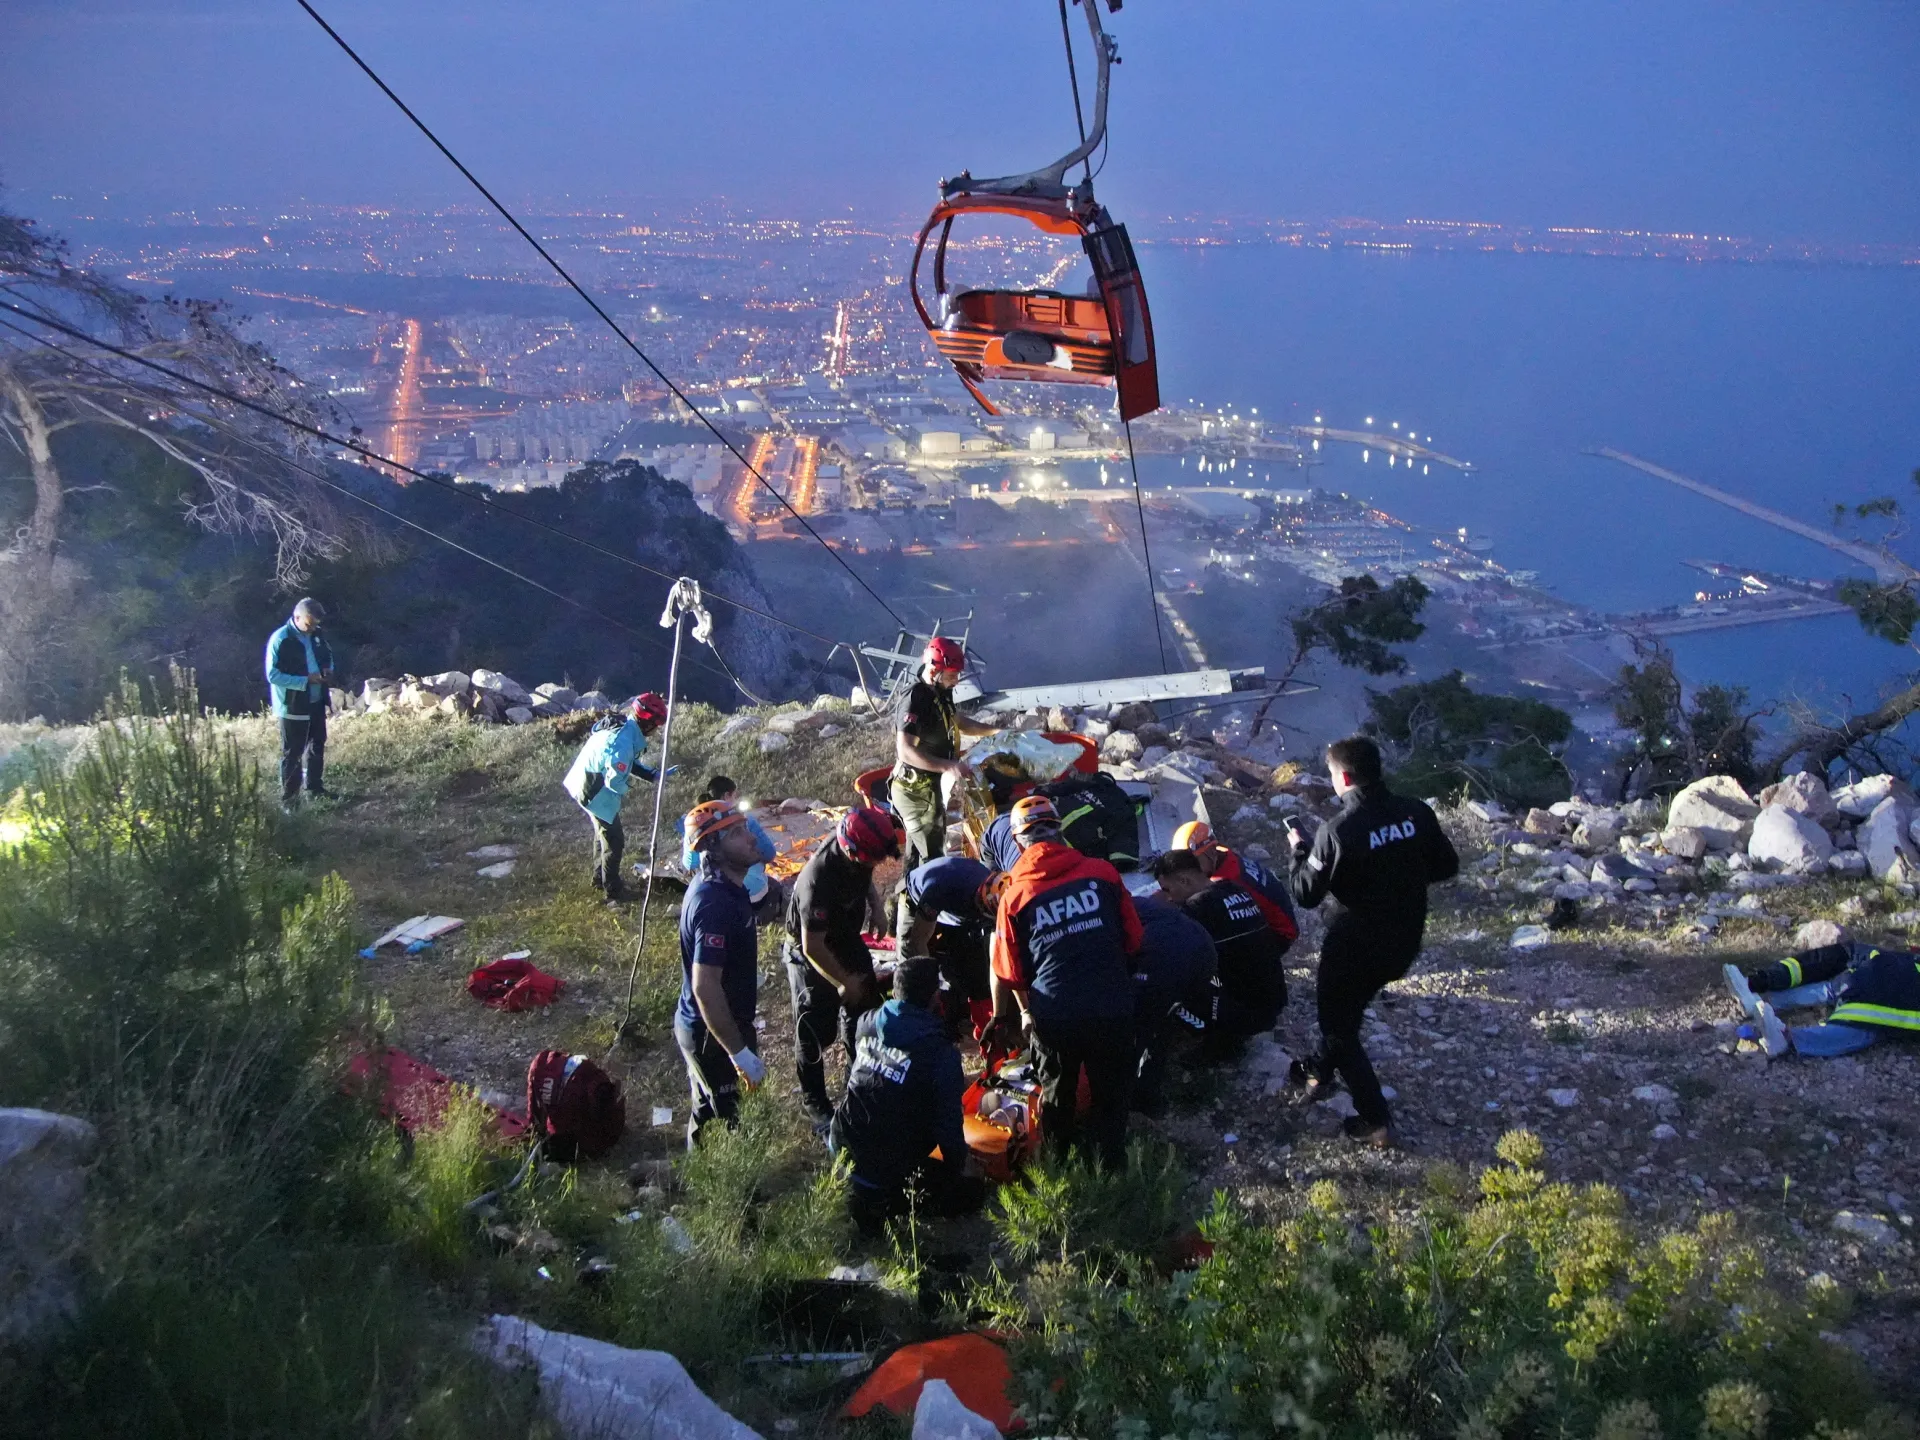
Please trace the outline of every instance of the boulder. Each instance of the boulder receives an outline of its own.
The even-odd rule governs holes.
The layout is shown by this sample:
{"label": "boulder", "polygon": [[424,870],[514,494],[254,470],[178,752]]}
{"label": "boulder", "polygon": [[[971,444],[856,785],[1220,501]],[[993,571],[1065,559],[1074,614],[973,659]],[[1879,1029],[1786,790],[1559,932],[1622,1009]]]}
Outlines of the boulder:
{"label": "boulder", "polygon": [[1133,732],[1142,745],[1147,748],[1166,747],[1171,748],[1171,736],[1165,727],[1156,722],[1148,722],[1134,728]]}
{"label": "boulder", "polygon": [[1081,718],[1077,726],[1078,733],[1097,741],[1103,740],[1114,730],[1109,721],[1088,715]]}
{"label": "boulder", "polygon": [[471,681],[476,689],[500,695],[510,704],[526,705],[532,698],[530,692],[506,675],[482,668],[472,672]]}
{"label": "boulder", "polygon": [[421,688],[441,697],[464,693],[472,688],[471,676],[467,672],[447,671],[422,678],[418,683]]}
{"label": "boulder", "polygon": [[771,753],[789,748],[792,742],[788,735],[769,729],[760,734],[757,741],[759,750],[763,753]]}
{"label": "boulder", "polygon": [[1833,790],[1829,797],[1840,814],[1863,820],[1888,798],[1898,798],[1911,808],[1916,802],[1914,792],[1902,780],[1890,775],[1875,775]]}
{"label": "boulder", "polygon": [[575,706],[578,698],[577,692],[566,686],[550,682],[535,687],[532,693],[534,700],[543,701],[560,707],[562,713],[572,710]]}
{"label": "boulder", "polygon": [[1856,878],[1866,875],[1869,871],[1869,863],[1865,854],[1856,848],[1837,852],[1829,859],[1828,866],[1830,870],[1843,876]]}
{"label": "boulder", "polygon": [[1115,730],[1135,730],[1139,725],[1157,722],[1157,715],[1152,704],[1145,701],[1135,701],[1116,707],[1109,718]]}
{"label": "boulder", "polygon": [[360,697],[363,704],[371,708],[377,700],[388,701],[400,691],[400,681],[381,678],[369,678],[363,684]]}
{"label": "boulder", "polygon": [[719,1407],[699,1389],[676,1358],[666,1352],[629,1349],[580,1336],[549,1330],[517,1317],[493,1315],[481,1325],[472,1343],[478,1352],[504,1367],[530,1366],[538,1372],[540,1400],[566,1440],[603,1440],[614,1435],[641,1440],[761,1440],[760,1436]]}
{"label": "boulder", "polygon": [[1620,819],[1614,812],[1601,810],[1589,812],[1574,831],[1572,841],[1575,846],[1595,853],[1612,850],[1617,844],[1621,833]]}
{"label": "boulder", "polygon": [[523,705],[518,706],[509,706],[504,713],[504,720],[510,724],[519,725],[529,723],[536,718],[532,709]]}
{"label": "boulder", "polygon": [[1815,919],[1802,924],[1794,934],[1793,947],[1795,953],[1843,943],[1846,939],[1846,932],[1838,923],[1827,919]]}
{"label": "boulder", "polygon": [[618,703],[614,698],[601,691],[595,690],[580,695],[576,702],[576,709],[602,711],[615,709]]}
{"label": "boulder", "polygon": [[0,1109],[0,1345],[40,1340],[77,1317],[80,1301],[86,1165],[98,1141],[94,1128],[82,1119],[35,1109]]}
{"label": "boulder", "polygon": [[758,728],[762,723],[760,715],[750,712],[740,712],[730,717],[721,727],[716,738],[720,740],[728,740],[746,731]]}
{"label": "boulder", "polygon": [[1910,816],[1908,804],[1897,795],[1889,794],[1860,825],[1856,833],[1857,852],[1865,855],[1869,871],[1878,878],[1898,883],[1910,881],[1920,875],[1920,857],[1908,835]]}
{"label": "boulder", "polygon": [[1775,804],[1763,809],[1753,823],[1746,851],[1751,859],[1771,863],[1786,871],[1805,873],[1824,869],[1834,850],[1826,830],[1808,813]]}
{"label": "boulder", "polygon": [[1510,938],[1510,948],[1517,950],[1527,950],[1540,948],[1553,943],[1553,936],[1545,926],[1532,924],[1518,926]]}
{"label": "boulder", "polygon": [[1651,873],[1626,856],[1618,853],[1610,853],[1598,857],[1591,866],[1590,877],[1594,880],[1608,879],[1618,882],[1647,877]]}
{"label": "boulder", "polygon": [[1702,830],[1690,827],[1676,827],[1665,830],[1660,841],[1668,854],[1680,859],[1697,861],[1705,856],[1709,848],[1708,836]]}
{"label": "boulder", "polygon": [[1069,732],[1074,730],[1073,717],[1066,708],[1057,705],[1048,707],[1045,712],[1045,729],[1057,733]]}
{"label": "boulder", "polygon": [[1100,747],[1100,758],[1107,763],[1120,763],[1139,761],[1145,748],[1137,736],[1127,729],[1116,729],[1103,740]]}
{"label": "boulder", "polygon": [[1548,810],[1535,808],[1528,811],[1523,822],[1523,828],[1535,834],[1554,835],[1562,834],[1566,828],[1563,818],[1554,814]]}
{"label": "boulder", "polygon": [[417,679],[409,677],[391,703],[392,708],[399,711],[415,713],[425,713],[436,709],[445,697],[426,687]]}
{"label": "boulder", "polygon": [[329,692],[329,703],[332,714],[336,716],[344,716],[357,713],[358,704],[352,692],[333,687]]}
{"label": "boulder", "polygon": [[1719,850],[1730,850],[1744,847],[1760,808],[1732,776],[1708,776],[1687,786],[1675,796],[1668,814],[1668,829],[1689,828],[1703,832],[1710,847]]}
{"label": "boulder", "polygon": [[1799,772],[1761,790],[1756,798],[1763,809],[1777,805],[1807,816],[1817,823],[1830,826],[1840,823],[1841,816],[1824,783],[1818,776],[1807,772]]}
{"label": "boulder", "polygon": [[1491,824],[1504,822],[1510,818],[1509,812],[1495,801],[1471,799],[1466,802],[1466,808],[1468,812],[1483,822]]}

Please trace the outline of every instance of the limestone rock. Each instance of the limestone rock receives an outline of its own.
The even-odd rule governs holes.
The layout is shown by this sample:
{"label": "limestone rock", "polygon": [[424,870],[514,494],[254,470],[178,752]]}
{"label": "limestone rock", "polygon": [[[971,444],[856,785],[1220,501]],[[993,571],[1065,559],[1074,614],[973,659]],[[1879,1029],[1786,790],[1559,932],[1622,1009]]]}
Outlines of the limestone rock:
{"label": "limestone rock", "polygon": [[525,705],[508,706],[504,713],[506,723],[517,725],[529,723],[535,718],[533,710]]}
{"label": "limestone rock", "polygon": [[1898,883],[1909,881],[1920,875],[1920,859],[1908,835],[1910,812],[1908,805],[1899,796],[1890,794],[1880,803],[1857,829],[1857,852],[1865,855],[1870,872],[1878,878]]}
{"label": "limestone rock", "polygon": [[1575,846],[1596,853],[1613,849],[1618,842],[1621,833],[1619,816],[1612,811],[1595,811],[1586,815],[1575,830],[1572,838]]}
{"label": "limestone rock", "polygon": [[1556,835],[1563,833],[1565,826],[1563,819],[1547,810],[1535,808],[1528,811],[1523,822],[1523,828],[1535,834]]}
{"label": "limestone rock", "polygon": [[1109,718],[1115,730],[1136,730],[1138,726],[1157,722],[1157,715],[1152,704],[1145,701],[1137,701],[1116,707]]}
{"label": "limestone rock", "polygon": [[474,1349],[503,1366],[531,1365],[538,1371],[540,1398],[566,1440],[601,1440],[616,1435],[642,1440],[762,1440],[758,1434],[725,1412],[698,1388],[677,1359],[666,1352],[628,1349],[580,1336],[549,1330],[517,1317],[494,1315],[482,1324],[474,1339]]}
{"label": "limestone rock", "polygon": [[1632,1092],[1632,1098],[1649,1104],[1662,1104],[1671,1102],[1677,1099],[1677,1093],[1663,1085],[1653,1083],[1637,1087]]}
{"label": "limestone rock", "polygon": [[1145,748],[1137,736],[1127,729],[1116,729],[1103,740],[1100,747],[1101,760],[1111,763],[1139,761]]}
{"label": "limestone rock", "polygon": [[1778,806],[1803,814],[1817,823],[1830,826],[1840,823],[1841,816],[1824,782],[1816,775],[1806,772],[1799,772],[1763,789],[1756,798],[1763,809]]}
{"label": "limestone rock", "polygon": [[1504,822],[1511,818],[1506,809],[1493,800],[1474,800],[1465,802],[1468,812],[1484,822],[1491,824]]}
{"label": "limestone rock", "polygon": [[1670,828],[1662,834],[1661,843],[1669,855],[1685,860],[1696,861],[1704,858],[1709,848],[1708,837],[1704,831],[1694,827],[1682,826]]}
{"label": "limestone rock", "polygon": [[716,738],[720,740],[728,740],[748,730],[759,728],[761,721],[759,715],[749,712],[742,712],[731,716],[721,727]]}
{"label": "limestone rock", "polygon": [[574,708],[578,698],[577,692],[564,685],[549,682],[536,687],[532,693],[535,699],[559,707],[562,713],[570,711]]}
{"label": "limestone rock", "polygon": [[1776,864],[1784,870],[1801,874],[1824,869],[1834,850],[1828,833],[1810,814],[1775,803],[1762,810],[1754,821],[1746,851],[1751,859]]}
{"label": "limestone rock", "polygon": [[1895,1227],[1880,1217],[1842,1210],[1833,1217],[1831,1228],[1841,1234],[1874,1247],[1885,1247],[1897,1244],[1901,1237],[1900,1233]]}
{"label": "limestone rock", "polygon": [[1760,808],[1732,776],[1708,776],[1687,786],[1675,796],[1668,814],[1668,829],[1690,828],[1702,831],[1711,849],[1724,850],[1743,848]]}
{"label": "limestone rock", "polygon": [[1147,748],[1164,747],[1171,748],[1171,737],[1167,728],[1156,722],[1147,722],[1134,727],[1133,732],[1142,745]]}
{"label": "limestone rock", "polygon": [[502,673],[480,668],[471,673],[471,682],[476,689],[499,695],[510,704],[527,705],[532,699],[531,694],[517,682]]}
{"label": "limestone rock", "polygon": [[1054,732],[1072,732],[1074,728],[1072,716],[1066,708],[1057,705],[1048,707],[1044,713],[1044,729]]}
{"label": "limestone rock", "polygon": [[467,672],[448,671],[425,677],[418,682],[421,688],[443,698],[449,696],[466,692],[472,688],[471,676]]}
{"label": "limestone rock", "polygon": [[1901,799],[1909,808],[1915,804],[1915,794],[1902,780],[1890,775],[1875,775],[1833,790],[1830,797],[1837,810],[1844,815],[1860,819],[1870,816],[1879,805],[1889,798]]}
{"label": "limestone rock", "polygon": [[762,753],[771,753],[789,748],[792,742],[788,735],[772,729],[767,729],[758,736],[758,747]]}
{"label": "limestone rock", "polygon": [[1809,950],[1842,943],[1846,940],[1846,932],[1837,922],[1825,919],[1815,919],[1802,924],[1795,933],[1793,941],[1794,953],[1802,953]]}
{"label": "limestone rock", "polygon": [[596,690],[579,695],[575,708],[583,710],[610,710],[616,708],[618,702],[603,692]]}
{"label": "limestone rock", "polygon": [[1083,716],[1076,727],[1079,733],[1097,741],[1104,740],[1114,729],[1108,721],[1090,716]]}
{"label": "limestone rock", "polygon": [[86,1164],[98,1140],[94,1128],[82,1119],[35,1109],[0,1109],[0,1344],[37,1340],[74,1319],[79,1310]]}
{"label": "limestone rock", "polygon": [[1544,926],[1529,924],[1518,927],[1513,933],[1510,939],[1510,948],[1517,950],[1527,950],[1541,948],[1552,943],[1552,934]]}

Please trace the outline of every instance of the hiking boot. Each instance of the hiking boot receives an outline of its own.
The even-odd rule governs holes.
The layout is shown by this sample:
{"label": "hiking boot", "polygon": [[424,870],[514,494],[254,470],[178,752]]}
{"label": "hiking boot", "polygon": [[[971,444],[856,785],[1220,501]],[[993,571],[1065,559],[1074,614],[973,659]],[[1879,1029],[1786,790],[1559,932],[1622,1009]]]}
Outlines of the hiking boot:
{"label": "hiking boot", "polygon": [[1722,966],[1723,980],[1729,993],[1749,1020],[1759,1020],[1761,1003],[1753,992],[1745,975],[1737,965],[1729,963]]}
{"label": "hiking boot", "polygon": [[1397,1139],[1390,1123],[1371,1122],[1355,1114],[1342,1121],[1342,1132],[1349,1140],[1373,1148],[1384,1149],[1394,1147]]}
{"label": "hiking boot", "polygon": [[1757,1000],[1757,1005],[1762,1047],[1769,1060],[1781,1059],[1793,1052],[1787,1027],[1780,1020],[1770,1004]]}

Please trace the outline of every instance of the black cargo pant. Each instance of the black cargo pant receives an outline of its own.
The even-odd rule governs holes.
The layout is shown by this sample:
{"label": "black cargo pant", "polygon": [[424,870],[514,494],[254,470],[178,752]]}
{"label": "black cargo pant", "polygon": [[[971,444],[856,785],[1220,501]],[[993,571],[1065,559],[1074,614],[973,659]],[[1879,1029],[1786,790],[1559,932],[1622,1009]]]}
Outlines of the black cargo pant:
{"label": "black cargo pant", "polygon": [[1342,917],[1331,924],[1322,943],[1316,995],[1320,1042],[1307,1067],[1323,1082],[1338,1077],[1344,1083],[1360,1118],[1370,1124],[1390,1124],[1391,1115],[1378,1079],[1359,1037],[1365,1011],[1383,987],[1405,976],[1420,951],[1423,926],[1410,930],[1368,930]]}
{"label": "black cargo pant", "polygon": [[850,1064],[855,1048],[855,1026],[864,1009],[846,1005],[837,988],[805,960],[790,940],[784,950],[795,1029],[795,1063],[804,1107],[815,1122],[830,1120],[835,1107],[827,1095],[824,1055],[836,1043],[845,1046]]}
{"label": "black cargo pant", "polygon": [[323,790],[324,757],[327,735],[325,709],[316,708],[306,717],[282,717],[280,721],[281,755],[280,774],[283,803],[290,805],[298,800],[303,782],[308,793],[317,793]]}
{"label": "black cargo pant", "polygon": [[677,1013],[674,1022],[674,1035],[688,1072],[691,1101],[687,1138],[690,1149],[697,1143],[704,1128],[717,1119],[731,1129],[738,1124],[738,1073],[725,1049],[701,1020],[688,1021]]}
{"label": "black cargo pant", "polygon": [[584,787],[586,792],[581,807],[592,828],[593,842],[592,884],[605,892],[609,900],[623,899],[626,894],[621,868],[625,844],[624,828],[618,812],[611,821],[601,819],[586,806],[604,787],[604,780],[597,774],[588,774]]}
{"label": "black cargo pant", "polygon": [[1042,1088],[1042,1121],[1045,1143],[1059,1155],[1082,1143],[1077,1107],[1081,1071],[1087,1073],[1091,1104],[1085,1141],[1100,1164],[1114,1170],[1124,1169],[1127,1123],[1138,1060],[1132,1015],[1071,1019],[1034,1017],[1031,1031],[1035,1066]]}

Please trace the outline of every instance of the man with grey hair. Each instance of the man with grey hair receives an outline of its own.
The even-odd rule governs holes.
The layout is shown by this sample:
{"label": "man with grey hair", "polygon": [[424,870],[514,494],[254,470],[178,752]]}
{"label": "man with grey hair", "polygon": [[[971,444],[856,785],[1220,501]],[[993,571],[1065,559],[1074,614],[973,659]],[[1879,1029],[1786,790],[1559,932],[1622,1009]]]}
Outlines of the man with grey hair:
{"label": "man with grey hair", "polygon": [[310,596],[297,601],[289,621],[271,635],[265,649],[265,670],[273,712],[280,729],[282,807],[289,810],[299,801],[303,780],[308,795],[327,796],[323,781],[329,689],[335,678],[335,661],[322,631],[325,608]]}

